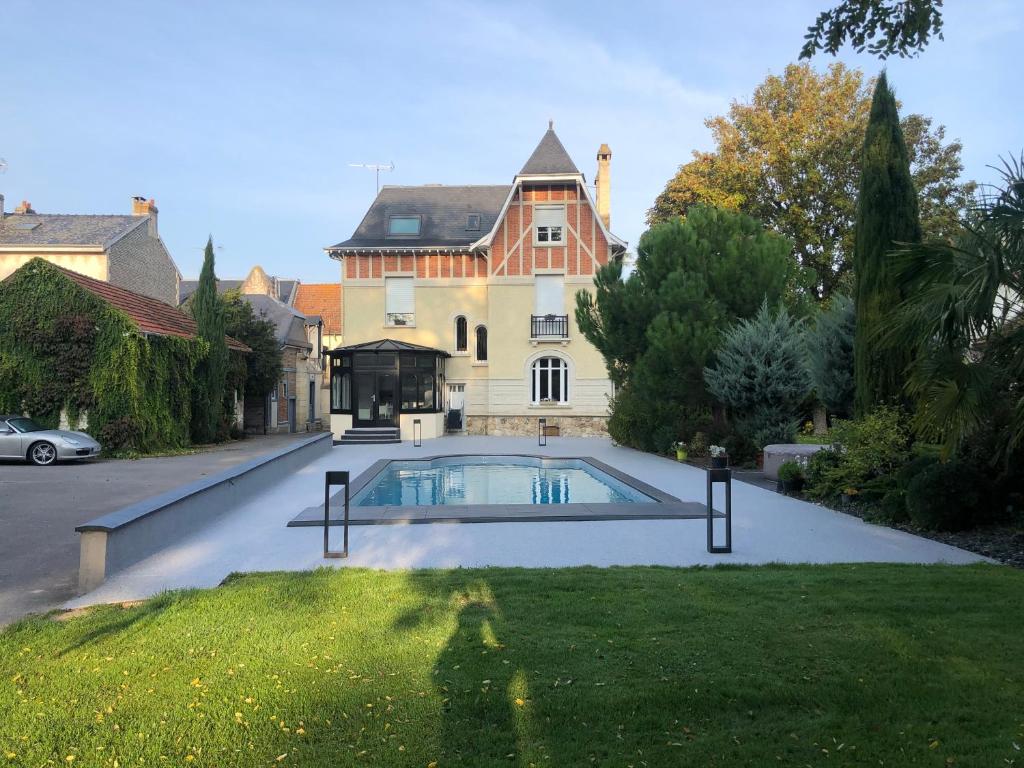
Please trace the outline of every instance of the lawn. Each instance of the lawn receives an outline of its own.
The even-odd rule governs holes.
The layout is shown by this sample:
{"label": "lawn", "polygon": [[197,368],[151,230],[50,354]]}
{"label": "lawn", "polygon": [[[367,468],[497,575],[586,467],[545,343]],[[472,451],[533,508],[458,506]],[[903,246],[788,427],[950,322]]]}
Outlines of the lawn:
{"label": "lawn", "polygon": [[239,576],[217,590],[171,593],[134,607],[105,607],[63,622],[42,618],[20,623],[0,635],[0,764],[98,766],[438,766],[894,766],[1007,765],[1022,762],[1024,667],[1024,572],[996,566],[863,566],[678,569],[459,570],[388,573],[357,570]]}

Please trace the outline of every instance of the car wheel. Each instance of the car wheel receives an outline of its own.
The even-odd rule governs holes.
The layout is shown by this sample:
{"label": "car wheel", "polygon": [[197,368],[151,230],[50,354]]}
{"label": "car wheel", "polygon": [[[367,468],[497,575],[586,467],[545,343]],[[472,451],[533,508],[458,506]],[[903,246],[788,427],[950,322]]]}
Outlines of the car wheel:
{"label": "car wheel", "polygon": [[31,446],[28,452],[28,459],[33,463],[40,466],[44,466],[53,464],[57,457],[57,453],[55,447],[51,444],[47,442],[37,442]]}

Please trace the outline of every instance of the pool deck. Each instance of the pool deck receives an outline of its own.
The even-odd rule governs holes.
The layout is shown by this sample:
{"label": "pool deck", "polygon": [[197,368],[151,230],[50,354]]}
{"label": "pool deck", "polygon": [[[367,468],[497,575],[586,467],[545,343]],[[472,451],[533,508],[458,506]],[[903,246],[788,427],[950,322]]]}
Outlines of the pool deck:
{"label": "pool deck", "polygon": [[[704,470],[618,446],[603,438],[549,438],[547,447],[539,448],[535,439],[504,437],[448,437],[424,442],[420,449],[410,444],[338,446],[253,501],[200,528],[183,540],[114,575],[96,590],[68,602],[67,607],[145,598],[166,589],[215,586],[232,572],[312,569],[324,566],[392,569],[500,566],[545,567],[639,565],[687,566],[719,564],[882,562],[961,564],[986,561],[980,555],[882,526],[741,482],[733,482],[733,553],[725,555],[708,554],[706,548],[704,519],[576,521],[465,525],[382,525],[354,527],[350,535],[350,558],[330,561],[322,558],[323,527],[286,527],[302,509],[322,504],[324,471],[345,469],[357,476],[381,459],[414,459],[429,455],[464,454],[500,454],[562,456],[590,456],[686,502],[702,502],[706,492]],[[332,528],[332,549],[340,544],[340,532]]]}

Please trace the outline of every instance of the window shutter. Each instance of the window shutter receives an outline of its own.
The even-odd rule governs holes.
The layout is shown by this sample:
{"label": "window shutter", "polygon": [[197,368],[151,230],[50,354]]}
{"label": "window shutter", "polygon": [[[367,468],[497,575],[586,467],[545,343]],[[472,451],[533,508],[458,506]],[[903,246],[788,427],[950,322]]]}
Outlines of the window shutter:
{"label": "window shutter", "polygon": [[536,275],[535,280],[535,309],[537,315],[542,316],[550,314],[557,315],[564,315],[564,277],[560,275]]}
{"label": "window shutter", "polygon": [[399,278],[386,278],[385,282],[386,294],[386,310],[387,314],[398,313],[406,313],[411,314],[415,312],[413,277],[401,277]]}
{"label": "window shutter", "polygon": [[554,227],[563,227],[565,223],[565,211],[564,206],[535,206],[534,211],[534,224],[539,227],[543,226]]}

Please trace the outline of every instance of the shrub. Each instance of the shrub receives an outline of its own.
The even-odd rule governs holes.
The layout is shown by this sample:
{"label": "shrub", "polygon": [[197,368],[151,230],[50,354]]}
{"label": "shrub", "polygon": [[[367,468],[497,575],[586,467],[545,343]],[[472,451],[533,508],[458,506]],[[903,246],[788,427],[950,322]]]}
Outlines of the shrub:
{"label": "shrub", "polygon": [[778,479],[785,483],[801,480],[805,478],[803,467],[797,461],[789,460],[782,463],[778,470]]}
{"label": "shrub", "polygon": [[944,531],[957,531],[972,527],[978,523],[982,497],[978,486],[979,478],[977,472],[964,462],[952,460],[944,463],[935,462],[924,468],[909,482],[906,493],[906,507],[912,522],[922,528]]}
{"label": "shrub", "polygon": [[814,326],[807,331],[806,366],[818,398],[832,414],[846,417],[852,414],[855,393],[853,375],[854,364],[853,353],[855,326],[855,312],[852,300],[836,293],[831,299],[829,306],[818,315]]}
{"label": "shrub", "polygon": [[834,473],[838,470],[841,459],[839,452],[831,448],[818,451],[809,458],[805,472],[807,483],[805,491],[808,496],[823,499],[837,496],[843,489],[833,478]]}
{"label": "shrub", "polygon": [[910,459],[910,437],[904,414],[898,408],[880,407],[863,418],[851,421],[836,421],[833,426],[832,436],[839,453],[839,461],[837,466],[827,471],[828,486],[838,493],[849,487],[879,499],[895,487],[895,473]]}

